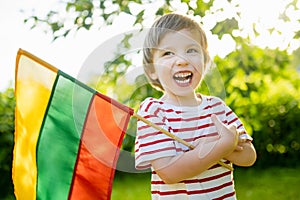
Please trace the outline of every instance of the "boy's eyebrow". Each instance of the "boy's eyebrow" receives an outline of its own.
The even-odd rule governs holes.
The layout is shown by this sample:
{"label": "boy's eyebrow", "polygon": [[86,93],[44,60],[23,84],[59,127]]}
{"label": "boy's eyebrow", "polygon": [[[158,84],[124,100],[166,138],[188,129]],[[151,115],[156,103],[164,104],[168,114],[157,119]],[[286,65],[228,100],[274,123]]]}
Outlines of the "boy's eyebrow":
{"label": "boy's eyebrow", "polygon": [[156,51],[161,51],[159,52],[166,51],[172,51],[172,49],[175,49],[169,46],[167,46],[163,47],[159,46],[154,48],[152,48]]}
{"label": "boy's eyebrow", "polygon": [[169,50],[173,49],[174,48],[167,46],[163,47],[159,46],[161,47],[156,47],[155,49],[160,51]]}
{"label": "boy's eyebrow", "polygon": [[[165,45],[167,46],[159,46],[154,49],[161,51],[167,50],[171,50],[175,48],[169,45]],[[185,46],[190,47],[194,47],[201,48],[201,45],[198,43],[195,42],[191,43]]]}
{"label": "boy's eyebrow", "polygon": [[192,46],[201,48],[201,45],[198,43],[194,43],[188,46]]}

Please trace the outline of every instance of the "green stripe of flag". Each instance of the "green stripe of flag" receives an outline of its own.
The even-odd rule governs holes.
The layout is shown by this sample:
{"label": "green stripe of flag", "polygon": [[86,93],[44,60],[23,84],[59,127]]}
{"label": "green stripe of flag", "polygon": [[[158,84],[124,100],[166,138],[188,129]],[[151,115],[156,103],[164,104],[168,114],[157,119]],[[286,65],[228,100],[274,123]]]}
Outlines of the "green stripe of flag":
{"label": "green stripe of flag", "polygon": [[37,167],[38,171],[37,190],[37,199],[58,200],[67,199],[69,194],[70,186],[72,182],[74,166],[75,166],[77,157],[80,140],[89,104],[94,93],[90,90],[87,90],[79,85],[67,76],[59,72],[55,87],[52,92],[52,95],[40,134],[37,151]]}

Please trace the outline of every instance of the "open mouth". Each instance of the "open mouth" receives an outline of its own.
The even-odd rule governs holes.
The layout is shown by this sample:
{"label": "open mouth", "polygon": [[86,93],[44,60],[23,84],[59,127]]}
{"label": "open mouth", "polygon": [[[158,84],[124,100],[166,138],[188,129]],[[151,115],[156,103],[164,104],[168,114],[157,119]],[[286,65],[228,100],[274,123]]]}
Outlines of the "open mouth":
{"label": "open mouth", "polygon": [[193,74],[191,73],[193,72],[186,71],[184,72],[178,72],[174,74],[173,78],[176,82],[177,83],[180,85],[185,85],[190,83],[192,79]]}

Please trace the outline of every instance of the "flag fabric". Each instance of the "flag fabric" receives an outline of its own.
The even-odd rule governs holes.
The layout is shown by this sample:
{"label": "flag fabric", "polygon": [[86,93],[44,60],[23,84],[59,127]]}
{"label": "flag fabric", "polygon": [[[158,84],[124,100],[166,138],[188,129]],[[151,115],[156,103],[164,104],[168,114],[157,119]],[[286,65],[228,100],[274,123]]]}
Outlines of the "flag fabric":
{"label": "flag fabric", "polygon": [[16,97],[15,122],[15,140],[13,156],[13,167],[12,174],[15,195],[17,199],[31,200],[36,199],[58,200],[71,199],[110,199],[116,164],[122,142],[130,117],[133,113],[132,109],[90,88],[86,85],[26,51],[20,49],[17,54],[16,67],[15,93]]}

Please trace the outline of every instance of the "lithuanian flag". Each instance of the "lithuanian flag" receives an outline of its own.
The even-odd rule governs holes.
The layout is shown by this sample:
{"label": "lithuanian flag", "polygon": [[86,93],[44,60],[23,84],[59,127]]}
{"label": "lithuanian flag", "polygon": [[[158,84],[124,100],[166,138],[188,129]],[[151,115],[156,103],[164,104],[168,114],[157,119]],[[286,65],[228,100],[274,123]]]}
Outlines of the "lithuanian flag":
{"label": "lithuanian flag", "polygon": [[130,117],[133,113],[133,110],[94,90],[42,60],[27,52],[20,49],[17,54],[16,65],[16,80],[15,92],[16,98],[15,121],[15,139],[13,159],[13,169],[12,173],[16,199],[21,200],[45,199],[50,200],[79,199],[89,200],[94,199],[110,199],[114,174],[120,148]]}

